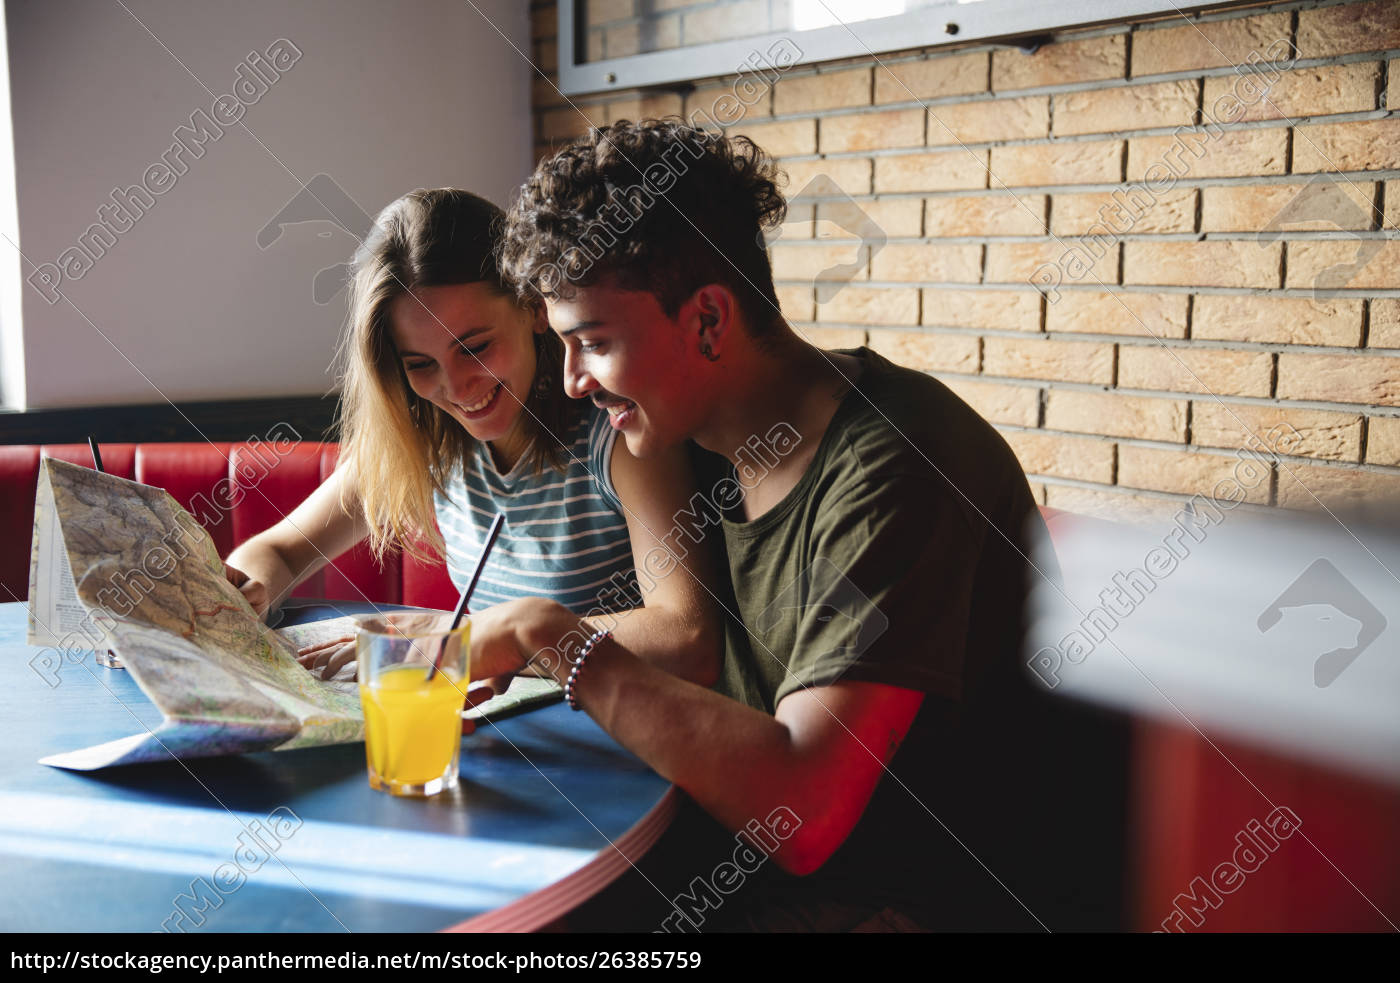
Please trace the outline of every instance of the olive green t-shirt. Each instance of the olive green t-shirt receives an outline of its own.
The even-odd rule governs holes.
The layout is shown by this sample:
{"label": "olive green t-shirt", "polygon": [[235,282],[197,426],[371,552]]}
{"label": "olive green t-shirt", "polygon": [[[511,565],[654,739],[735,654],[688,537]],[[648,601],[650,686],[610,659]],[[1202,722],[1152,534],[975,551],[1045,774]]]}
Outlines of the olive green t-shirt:
{"label": "olive green t-shirt", "polygon": [[[957,704],[985,682],[989,664],[1012,660],[1019,641],[1017,619],[1024,589],[1024,525],[1039,518],[1022,470],[1003,438],[943,384],[921,373],[895,365],[867,348],[849,353],[863,362],[863,374],[842,400],[801,480],[779,504],[751,522],[724,520],[724,530],[735,597],[743,627],[731,625],[720,691],[771,714],[783,698],[800,689],[848,680],[876,682],[917,690]],[[978,620],[973,610],[1001,610],[1001,617]]]}
{"label": "olive green t-shirt", "polygon": [[1018,658],[1028,577],[1029,534],[1044,527],[1019,462],[997,431],[939,381],[860,348],[862,374],[840,404],[801,480],[782,501],[754,521],[723,521],[738,620],[730,619],[720,692],[770,713],[791,693],[850,680],[885,684],[925,693],[921,709],[853,833],[818,873],[798,880],[770,870],[762,887],[746,888],[745,904],[774,911],[836,905],[875,912],[889,907],[936,927],[1031,928],[999,883],[1020,860],[986,861],[995,847],[973,842],[998,819],[983,815],[982,780],[1016,780],[986,753],[997,743],[1007,698],[1022,682]]}

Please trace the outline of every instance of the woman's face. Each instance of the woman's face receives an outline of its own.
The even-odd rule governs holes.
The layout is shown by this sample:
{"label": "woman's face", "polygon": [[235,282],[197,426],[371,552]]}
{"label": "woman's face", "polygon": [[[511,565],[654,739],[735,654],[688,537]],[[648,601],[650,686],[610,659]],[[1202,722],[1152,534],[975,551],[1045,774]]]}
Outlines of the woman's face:
{"label": "woman's face", "polygon": [[493,442],[513,434],[533,385],[536,367],[535,334],[548,330],[544,316],[519,307],[512,298],[495,293],[487,283],[475,283],[428,287],[398,296],[390,306],[393,340],[406,376],[414,392],[455,418],[475,440]]}

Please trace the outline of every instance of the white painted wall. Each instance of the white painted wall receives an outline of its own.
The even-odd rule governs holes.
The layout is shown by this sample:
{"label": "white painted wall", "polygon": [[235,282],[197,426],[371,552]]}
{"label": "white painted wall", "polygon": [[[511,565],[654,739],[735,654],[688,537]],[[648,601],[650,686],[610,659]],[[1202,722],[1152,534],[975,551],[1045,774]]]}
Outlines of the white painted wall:
{"label": "white painted wall", "polygon": [[14,167],[13,128],[11,123],[7,40],[4,20],[0,17],[0,237],[0,305],[0,407],[22,407],[25,402],[25,382],[21,312],[23,281],[22,258],[17,248],[19,237]]}
{"label": "white painted wall", "polygon": [[[257,244],[260,231],[315,174],[326,174],[368,214],[412,188],[458,185],[505,205],[526,175],[530,157],[528,4],[519,0],[237,0],[124,0],[125,6],[108,0],[6,0],[19,236],[24,277],[78,243],[116,188],[140,184],[196,110],[209,114],[217,96],[233,91],[240,62],[285,38],[302,54],[197,160],[187,152],[172,158],[186,173],[154,174],[150,184],[167,190],[80,278],[59,282],[63,298],[51,305],[32,283],[22,290],[23,392],[17,400],[13,364],[3,366],[6,401],[35,408],[325,393],[335,384],[329,369],[346,313],[345,292],[323,305],[312,299],[316,272],[350,258],[356,240],[329,220],[287,225],[265,249]],[[14,319],[2,305],[7,343],[0,341],[0,357],[12,364]],[[126,224],[109,208],[110,224]]]}

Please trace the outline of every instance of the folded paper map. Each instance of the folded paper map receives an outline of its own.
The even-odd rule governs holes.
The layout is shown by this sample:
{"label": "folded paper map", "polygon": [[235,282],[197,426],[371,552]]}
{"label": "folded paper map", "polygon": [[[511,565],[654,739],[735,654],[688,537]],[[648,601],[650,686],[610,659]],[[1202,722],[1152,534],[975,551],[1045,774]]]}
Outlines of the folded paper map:
{"label": "folded paper map", "polygon": [[353,683],[323,681],[296,663],[295,647],[263,624],[241,593],[228,582],[216,546],[202,526],[165,491],[46,457],[39,472],[31,560],[28,644],[72,648],[77,637],[83,649],[111,648],[165,719],[154,731],[42,759],[41,763],[83,771],[133,763],[307,747],[357,741],[363,738],[363,717]]}

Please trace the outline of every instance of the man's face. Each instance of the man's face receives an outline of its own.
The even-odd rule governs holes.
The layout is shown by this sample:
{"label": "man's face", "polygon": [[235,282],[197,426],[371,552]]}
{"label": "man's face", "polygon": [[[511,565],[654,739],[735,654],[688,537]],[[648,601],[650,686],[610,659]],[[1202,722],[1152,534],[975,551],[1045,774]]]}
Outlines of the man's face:
{"label": "man's face", "polygon": [[698,350],[686,327],[693,315],[689,304],[683,305],[676,319],[668,318],[652,294],[599,285],[575,289],[572,298],[546,301],[549,323],[565,342],[564,388],[572,398],[588,397],[609,412],[610,422],[625,437],[629,450],[639,458],[673,446],[694,435],[706,412],[706,395],[696,375]]}

